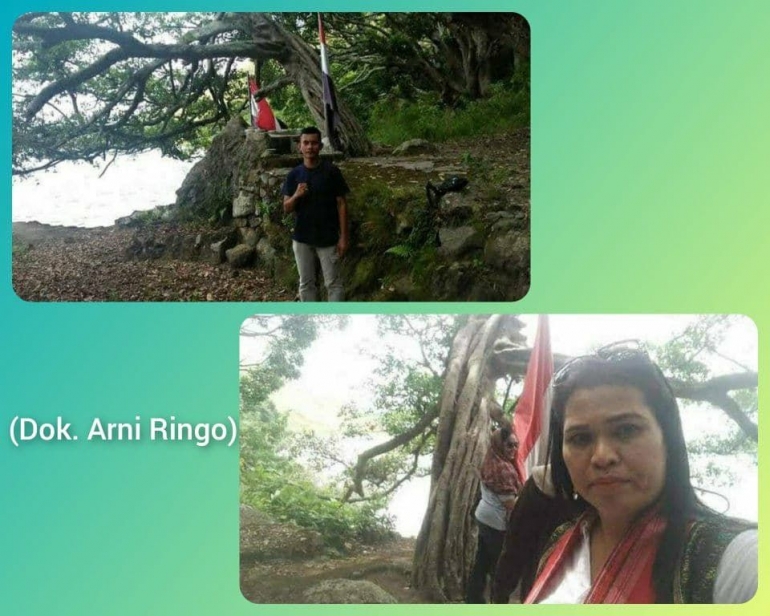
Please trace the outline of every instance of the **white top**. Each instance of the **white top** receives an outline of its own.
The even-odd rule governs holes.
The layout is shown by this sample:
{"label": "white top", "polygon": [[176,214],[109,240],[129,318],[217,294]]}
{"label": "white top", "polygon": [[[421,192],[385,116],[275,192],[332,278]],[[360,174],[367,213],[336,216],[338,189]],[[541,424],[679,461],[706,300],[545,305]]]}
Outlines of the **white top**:
{"label": "white top", "polygon": [[[744,603],[753,597],[757,589],[758,565],[758,536],[756,528],[739,533],[728,545],[718,565],[713,594],[713,603],[718,604]],[[560,571],[555,576],[551,586],[552,590],[541,599],[540,603],[555,604],[582,604],[591,589],[590,539],[587,525],[581,525],[582,540]]]}
{"label": "white top", "polygon": [[480,483],[481,491],[481,498],[475,512],[475,518],[480,522],[490,527],[503,532],[506,528],[507,511],[500,496],[491,490],[483,483],[483,482]]}

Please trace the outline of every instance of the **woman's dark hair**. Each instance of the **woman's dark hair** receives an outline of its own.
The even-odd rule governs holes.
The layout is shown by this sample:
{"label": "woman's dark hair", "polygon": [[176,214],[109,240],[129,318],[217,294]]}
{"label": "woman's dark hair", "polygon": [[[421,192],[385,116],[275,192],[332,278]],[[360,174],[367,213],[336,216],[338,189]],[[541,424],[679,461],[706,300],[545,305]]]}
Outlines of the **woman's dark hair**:
{"label": "woman's dark hair", "polygon": [[565,410],[568,400],[576,390],[608,386],[622,386],[633,387],[642,393],[646,404],[652,411],[661,429],[666,453],[665,482],[660,500],[661,512],[667,521],[653,568],[653,582],[658,603],[672,603],[674,575],[686,538],[688,520],[705,509],[697,497],[690,481],[690,469],[677,401],[666,379],[658,367],[644,351],[623,346],[614,345],[598,350],[596,354],[576,358],[564,366],[554,377],[548,450],[554,489],[565,498],[572,499],[574,488],[563,457],[563,445]]}

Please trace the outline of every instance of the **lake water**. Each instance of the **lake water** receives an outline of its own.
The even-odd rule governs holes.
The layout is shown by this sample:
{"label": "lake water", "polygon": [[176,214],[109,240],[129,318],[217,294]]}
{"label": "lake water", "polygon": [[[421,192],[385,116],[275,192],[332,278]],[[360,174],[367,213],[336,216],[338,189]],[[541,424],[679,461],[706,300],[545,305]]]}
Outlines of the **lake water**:
{"label": "lake water", "polygon": [[46,224],[85,227],[107,226],[137,210],[147,210],[159,205],[165,205],[175,202],[176,192],[194,163],[179,161],[163,157],[159,151],[151,151],[140,155],[116,159],[103,176],[99,177],[107,163],[95,167],[85,163],[63,163],[51,171],[38,173],[29,178],[14,179],[12,191],[12,221],[17,222],[37,221]]}

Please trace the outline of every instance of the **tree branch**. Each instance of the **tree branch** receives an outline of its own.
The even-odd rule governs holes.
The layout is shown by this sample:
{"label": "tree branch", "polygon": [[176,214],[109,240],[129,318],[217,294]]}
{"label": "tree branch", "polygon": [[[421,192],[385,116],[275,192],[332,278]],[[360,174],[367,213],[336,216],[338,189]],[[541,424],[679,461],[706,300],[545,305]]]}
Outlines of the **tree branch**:
{"label": "tree branch", "polygon": [[755,389],[758,384],[758,376],[756,372],[742,372],[714,377],[704,382],[698,383],[686,382],[675,379],[668,379],[676,397],[696,401],[707,402],[724,411],[738,426],[746,435],[754,441],[758,441],[758,427],[739,406],[737,402],[728,395],[729,391],[744,389]]}
{"label": "tree branch", "polygon": [[375,446],[365,451],[358,456],[350,486],[343,500],[354,492],[363,497],[363,480],[368,462],[373,458],[389,452],[409,442],[424,431],[439,414],[439,410],[436,406],[431,412],[427,413],[410,429],[396,436],[385,442]]}

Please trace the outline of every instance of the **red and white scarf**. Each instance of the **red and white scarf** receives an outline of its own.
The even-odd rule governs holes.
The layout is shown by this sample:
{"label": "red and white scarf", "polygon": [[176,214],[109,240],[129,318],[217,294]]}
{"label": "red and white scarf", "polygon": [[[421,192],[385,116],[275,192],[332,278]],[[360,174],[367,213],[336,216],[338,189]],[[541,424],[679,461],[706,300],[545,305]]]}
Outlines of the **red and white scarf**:
{"label": "red and white scarf", "polygon": [[[584,603],[655,603],[655,595],[652,579],[652,569],[662,534],[666,524],[657,509],[653,509],[633,524],[624,537],[613,550],[599,573],[594,580]],[[589,514],[584,514],[572,528],[559,538],[548,555],[529,594],[524,602],[528,604],[537,603],[551,592],[552,585],[582,539],[581,524],[590,520]]]}

